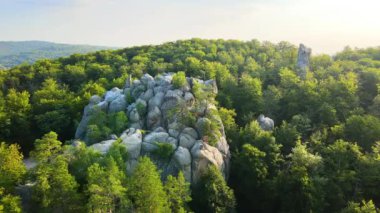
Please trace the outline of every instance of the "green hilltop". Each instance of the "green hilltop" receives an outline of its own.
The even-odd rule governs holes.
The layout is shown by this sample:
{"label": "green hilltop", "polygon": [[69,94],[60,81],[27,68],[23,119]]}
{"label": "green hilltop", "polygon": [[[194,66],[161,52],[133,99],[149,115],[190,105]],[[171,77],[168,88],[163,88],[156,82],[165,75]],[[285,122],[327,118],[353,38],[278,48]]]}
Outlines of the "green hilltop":
{"label": "green hilltop", "polygon": [[68,56],[75,53],[86,53],[100,50],[109,49],[113,49],[110,47],[99,46],[85,45],[80,45],[64,44],[42,41],[0,41],[0,69],[3,68],[3,69],[12,67],[20,64],[25,62],[28,63],[32,63],[39,59],[45,58],[50,59]]}

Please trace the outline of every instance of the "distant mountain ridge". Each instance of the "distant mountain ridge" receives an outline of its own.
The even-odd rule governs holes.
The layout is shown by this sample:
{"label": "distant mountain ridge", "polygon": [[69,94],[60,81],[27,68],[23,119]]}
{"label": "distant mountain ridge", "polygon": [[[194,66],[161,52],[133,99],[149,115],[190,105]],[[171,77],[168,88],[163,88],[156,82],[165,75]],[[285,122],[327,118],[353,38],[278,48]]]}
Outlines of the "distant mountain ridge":
{"label": "distant mountain ridge", "polygon": [[106,49],[117,49],[113,47],[98,46],[86,45],[80,45],[66,44],[56,43],[44,41],[0,41],[0,69],[5,68],[9,68],[20,64],[24,62],[32,63],[39,59],[48,58],[48,59],[61,57],[68,56],[75,53],[86,53]]}

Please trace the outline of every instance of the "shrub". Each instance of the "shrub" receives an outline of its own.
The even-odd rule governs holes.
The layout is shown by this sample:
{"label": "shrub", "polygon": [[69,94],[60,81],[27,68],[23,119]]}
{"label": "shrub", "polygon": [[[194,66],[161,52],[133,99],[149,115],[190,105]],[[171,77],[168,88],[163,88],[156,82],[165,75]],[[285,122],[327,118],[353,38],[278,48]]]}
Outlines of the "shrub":
{"label": "shrub", "polygon": [[109,114],[108,117],[109,127],[115,134],[119,134],[124,130],[127,128],[128,122],[128,118],[124,112],[120,111],[121,112],[113,113]]}
{"label": "shrub", "polygon": [[153,151],[153,154],[159,156],[161,158],[165,159],[169,159],[174,151],[173,146],[170,144],[169,143],[155,142],[157,149]]}
{"label": "shrub", "polygon": [[178,72],[173,75],[172,83],[174,87],[174,88],[179,89],[184,87],[187,83],[186,77],[184,72],[182,71]]}
{"label": "shrub", "polygon": [[90,145],[101,141],[104,137],[103,133],[100,128],[96,125],[88,125],[87,130],[87,139],[88,145]]}
{"label": "shrub", "polygon": [[121,112],[107,114],[99,109],[99,111],[98,111],[92,115],[88,123],[86,135],[87,137],[87,145],[91,145],[91,144],[99,142],[107,138],[110,134],[114,133],[115,134],[120,134],[123,130],[127,128],[128,123],[128,119],[125,113],[121,111]]}
{"label": "shrub", "polygon": [[136,105],[136,108],[140,116],[144,116],[145,115],[147,110],[146,111],[146,106],[140,102],[139,101]]}
{"label": "shrub", "polygon": [[125,97],[127,103],[130,104],[134,102],[135,101],[134,97],[129,93],[131,92],[128,92]]}

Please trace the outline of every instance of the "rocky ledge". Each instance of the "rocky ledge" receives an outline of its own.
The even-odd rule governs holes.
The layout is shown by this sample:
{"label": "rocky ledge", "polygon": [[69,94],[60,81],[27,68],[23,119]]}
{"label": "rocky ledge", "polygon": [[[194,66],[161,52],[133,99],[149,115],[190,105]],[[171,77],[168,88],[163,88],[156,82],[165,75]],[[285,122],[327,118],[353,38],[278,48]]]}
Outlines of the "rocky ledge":
{"label": "rocky ledge", "polygon": [[[132,173],[139,157],[145,155],[150,157],[162,172],[162,177],[182,171],[189,182],[196,183],[209,164],[215,164],[227,179],[229,170],[230,151],[225,137],[224,128],[211,97],[217,93],[216,83],[212,80],[205,81],[193,78],[187,78],[184,84],[179,87],[171,82],[175,74],[165,73],[154,78],[146,73],[139,81],[129,79],[123,89],[115,88],[106,92],[103,97],[93,96],[84,110],[84,114],[76,132],[76,138],[88,143],[88,126],[91,118],[96,117],[100,110],[108,114],[122,112],[128,117],[128,128],[119,135],[111,134],[106,140],[95,143],[89,146],[102,153],[106,153],[113,143],[117,141],[126,147],[128,152],[127,171]],[[210,132],[210,126],[214,128]]]}

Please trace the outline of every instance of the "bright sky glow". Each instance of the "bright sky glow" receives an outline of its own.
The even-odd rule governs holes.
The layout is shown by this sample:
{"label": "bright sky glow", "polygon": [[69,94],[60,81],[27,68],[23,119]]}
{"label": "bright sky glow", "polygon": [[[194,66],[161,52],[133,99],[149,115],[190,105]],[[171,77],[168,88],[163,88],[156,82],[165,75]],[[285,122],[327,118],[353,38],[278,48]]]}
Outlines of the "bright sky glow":
{"label": "bright sky glow", "polygon": [[354,47],[380,46],[380,0],[229,0],[62,0],[0,0],[0,40],[43,40],[64,43],[102,45],[123,47],[146,44],[159,44],[164,42],[196,37],[203,38],[217,38],[247,40],[256,39],[263,41],[279,42],[283,40],[296,44],[303,43],[312,48],[314,53],[325,53],[332,54],[343,49],[347,45]]}

